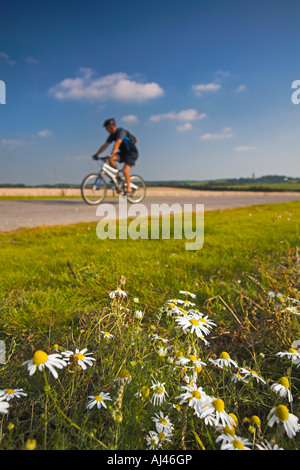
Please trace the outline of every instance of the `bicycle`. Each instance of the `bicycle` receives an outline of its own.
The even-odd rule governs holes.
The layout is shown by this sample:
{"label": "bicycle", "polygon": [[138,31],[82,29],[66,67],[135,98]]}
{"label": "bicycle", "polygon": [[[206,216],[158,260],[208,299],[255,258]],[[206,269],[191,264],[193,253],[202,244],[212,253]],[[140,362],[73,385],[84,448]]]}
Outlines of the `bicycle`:
{"label": "bicycle", "polygon": [[[102,203],[107,194],[107,190],[110,184],[113,190],[113,194],[115,193],[119,195],[126,195],[127,199],[130,203],[136,203],[140,202],[144,199],[146,192],[146,184],[142,177],[138,175],[131,175],[131,192],[127,194],[127,186],[125,178],[121,171],[112,167],[107,161],[110,156],[102,157],[98,159],[103,161],[102,167],[98,173],[92,173],[87,175],[82,182],[81,187],[81,194],[83,199],[87,204],[94,205]],[[110,180],[106,181],[105,176]]]}

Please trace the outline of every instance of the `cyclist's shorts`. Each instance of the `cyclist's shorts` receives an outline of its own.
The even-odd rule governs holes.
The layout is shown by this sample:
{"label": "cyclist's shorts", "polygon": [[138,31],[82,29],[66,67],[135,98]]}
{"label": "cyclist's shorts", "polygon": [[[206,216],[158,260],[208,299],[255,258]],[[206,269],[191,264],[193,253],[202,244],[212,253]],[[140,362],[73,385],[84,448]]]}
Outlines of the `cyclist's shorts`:
{"label": "cyclist's shorts", "polygon": [[138,157],[138,153],[134,152],[129,152],[127,153],[123,152],[119,154],[120,158],[120,162],[129,165],[130,167],[134,166]]}

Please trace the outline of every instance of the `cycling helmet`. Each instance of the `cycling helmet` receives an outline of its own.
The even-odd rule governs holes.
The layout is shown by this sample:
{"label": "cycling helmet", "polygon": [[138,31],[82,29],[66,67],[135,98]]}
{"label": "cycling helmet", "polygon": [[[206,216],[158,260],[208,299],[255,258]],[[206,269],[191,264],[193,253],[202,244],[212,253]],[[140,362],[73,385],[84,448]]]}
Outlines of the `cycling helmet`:
{"label": "cycling helmet", "polygon": [[110,125],[116,125],[115,119],[114,118],[110,118],[110,119],[105,120],[105,123],[104,121],[103,127],[106,127]]}

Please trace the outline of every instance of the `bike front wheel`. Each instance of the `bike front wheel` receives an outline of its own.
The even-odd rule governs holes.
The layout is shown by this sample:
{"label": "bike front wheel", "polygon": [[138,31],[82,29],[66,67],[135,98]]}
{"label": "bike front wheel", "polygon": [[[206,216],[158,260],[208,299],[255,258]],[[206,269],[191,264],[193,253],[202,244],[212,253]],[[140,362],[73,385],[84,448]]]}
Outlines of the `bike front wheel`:
{"label": "bike front wheel", "polygon": [[130,203],[137,203],[141,202],[144,198],[146,194],[146,184],[142,177],[137,175],[132,175],[130,178],[131,182],[130,187],[131,185],[131,190],[130,194],[127,195],[127,198]]}
{"label": "bike front wheel", "polygon": [[81,188],[81,194],[83,199],[87,204],[94,205],[100,204],[104,199],[106,195],[107,190],[107,186],[106,182],[100,175],[95,173],[96,174],[90,174],[85,177],[82,183]]}

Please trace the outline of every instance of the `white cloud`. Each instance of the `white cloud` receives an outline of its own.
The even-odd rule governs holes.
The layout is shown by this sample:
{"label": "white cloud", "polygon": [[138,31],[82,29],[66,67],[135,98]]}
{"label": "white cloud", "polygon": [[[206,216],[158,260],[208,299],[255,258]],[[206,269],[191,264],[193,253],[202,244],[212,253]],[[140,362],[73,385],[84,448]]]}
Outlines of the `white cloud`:
{"label": "white cloud", "polygon": [[2,139],[1,141],[1,145],[10,149],[10,150],[26,146],[27,144],[28,146],[28,142],[20,140],[14,139]]}
{"label": "white cloud", "polygon": [[208,92],[216,91],[220,89],[222,85],[215,83],[211,82],[213,83],[201,84],[193,85],[192,87],[194,91],[195,91],[197,96],[201,96],[203,93]]}
{"label": "white cloud", "polygon": [[239,146],[235,148],[236,151],[241,152],[247,151],[256,150],[259,148],[255,146]]}
{"label": "white cloud", "polygon": [[40,62],[37,59],[32,56],[28,56],[24,59],[27,63],[32,64],[37,64]]}
{"label": "white cloud", "polygon": [[246,86],[242,84],[235,90],[238,94],[239,93],[245,90],[246,88]]}
{"label": "white cloud", "polygon": [[137,116],[131,114],[129,115],[123,116],[121,120],[124,122],[129,123],[134,123],[138,122],[138,120]]}
{"label": "white cloud", "polygon": [[105,76],[96,79],[92,70],[85,68],[81,68],[78,78],[67,78],[49,89],[49,93],[59,100],[77,100],[100,101],[111,99],[122,101],[129,101],[142,102],[146,100],[159,97],[164,93],[163,89],[155,82],[149,83],[139,83],[133,80],[125,73],[118,73]]}
{"label": "white cloud", "polygon": [[38,135],[41,137],[47,137],[51,136],[53,132],[47,129],[43,130],[42,130],[38,132]]}
{"label": "white cloud", "polygon": [[4,52],[0,52],[0,59],[2,59],[6,61],[9,65],[15,65],[16,63],[16,61],[12,60],[8,54]]}
{"label": "white cloud", "polygon": [[187,109],[176,113],[172,111],[164,114],[154,115],[150,117],[150,121],[155,122],[161,121],[162,119],[166,119],[184,121],[192,121],[205,118],[207,115],[204,113],[200,114],[199,115],[197,110],[193,109]]}
{"label": "white cloud", "polygon": [[222,132],[218,134],[219,133],[208,133],[204,134],[199,138],[202,140],[215,140],[231,138],[233,137],[233,133],[231,128],[227,127],[228,128],[224,128]]}
{"label": "white cloud", "polygon": [[193,126],[189,123],[184,123],[186,124],[180,125],[176,127],[177,131],[181,132],[185,132],[190,130],[192,127]]}

